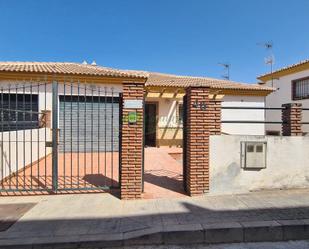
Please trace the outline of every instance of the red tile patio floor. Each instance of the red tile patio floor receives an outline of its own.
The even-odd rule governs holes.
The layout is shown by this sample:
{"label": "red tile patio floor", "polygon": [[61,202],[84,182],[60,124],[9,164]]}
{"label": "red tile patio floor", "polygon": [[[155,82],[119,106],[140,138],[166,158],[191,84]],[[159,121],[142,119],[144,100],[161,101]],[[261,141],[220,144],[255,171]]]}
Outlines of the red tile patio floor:
{"label": "red tile patio floor", "polygon": [[183,190],[183,183],[182,179],[183,169],[182,162],[175,159],[181,158],[182,152],[182,148],[166,148],[168,147],[155,148],[149,147],[151,148],[145,148],[145,162],[144,185],[144,191],[143,198],[168,198],[181,197],[185,195],[185,193]]}
{"label": "red tile patio floor", "polygon": [[[80,193],[87,192],[104,192],[104,190],[81,190],[84,188],[109,186],[118,187],[118,175],[119,169],[118,156],[118,152],[112,153],[59,153],[58,158],[58,188],[60,193],[71,193],[76,192]],[[1,195],[24,195],[47,194],[52,194],[52,158],[50,154],[47,157],[42,159],[38,162],[28,166],[20,171],[16,175],[9,178],[0,185],[1,188],[7,190],[6,192],[0,192]],[[28,191],[12,191],[12,189],[25,189]],[[78,187],[80,190],[76,190]]]}
{"label": "red tile patio floor", "polygon": [[[58,157],[58,188],[60,193],[74,193],[103,192],[105,190],[72,190],[76,188],[86,188],[108,186],[118,187],[118,177],[119,171],[118,164],[119,160],[117,151],[113,153],[60,153]],[[163,198],[180,197],[185,195],[182,183],[182,164],[178,158],[182,153],[182,149],[178,148],[145,148],[145,160],[144,189],[143,198]],[[48,156],[22,170],[17,174],[0,183],[1,188],[9,191],[4,192],[0,192],[1,196],[12,195],[26,195],[51,194],[52,184],[52,164],[51,155]],[[20,189],[27,189],[27,191],[11,191],[17,187]]]}

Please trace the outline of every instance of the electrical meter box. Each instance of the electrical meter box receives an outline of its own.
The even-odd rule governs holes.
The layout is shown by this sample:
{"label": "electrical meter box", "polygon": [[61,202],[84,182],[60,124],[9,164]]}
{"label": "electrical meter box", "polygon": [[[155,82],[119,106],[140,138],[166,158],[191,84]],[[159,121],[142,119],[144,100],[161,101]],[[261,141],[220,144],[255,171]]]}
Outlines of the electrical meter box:
{"label": "electrical meter box", "polygon": [[258,141],[259,142],[244,141],[242,142],[241,143],[241,167],[244,169],[262,169],[266,168],[266,161],[267,143]]}

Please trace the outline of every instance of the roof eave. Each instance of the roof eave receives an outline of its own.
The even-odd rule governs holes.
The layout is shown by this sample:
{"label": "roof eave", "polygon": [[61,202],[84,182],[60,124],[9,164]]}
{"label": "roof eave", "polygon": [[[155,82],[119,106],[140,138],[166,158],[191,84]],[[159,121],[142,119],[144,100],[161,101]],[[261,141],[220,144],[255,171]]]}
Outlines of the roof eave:
{"label": "roof eave", "polygon": [[257,77],[257,79],[262,81],[265,83],[270,80],[275,79],[277,79],[281,77],[295,73],[301,72],[302,71],[309,70],[309,61],[302,64],[297,65],[281,69],[272,73],[265,74]]}
{"label": "roof eave", "polygon": [[15,80],[30,80],[28,79],[36,80],[40,79],[41,80],[45,79],[49,81],[53,80],[76,79],[74,80],[81,79],[97,82],[98,81],[110,80],[115,81],[131,81],[146,82],[147,78],[146,76],[137,76],[120,75],[116,76],[112,75],[94,75],[88,74],[66,73],[57,73],[35,72],[20,72],[4,71],[0,71],[0,79]]}
{"label": "roof eave", "polygon": [[[212,90],[210,91],[220,91],[220,93],[232,95],[239,95],[258,96],[266,96],[276,90],[274,89],[276,88],[261,89],[257,89],[235,88],[231,88],[213,87],[208,87]],[[173,86],[153,85],[147,85],[146,83],[145,87],[149,90],[159,91],[163,89],[173,91],[175,91],[175,89],[180,89],[184,92],[186,87],[182,86]]]}

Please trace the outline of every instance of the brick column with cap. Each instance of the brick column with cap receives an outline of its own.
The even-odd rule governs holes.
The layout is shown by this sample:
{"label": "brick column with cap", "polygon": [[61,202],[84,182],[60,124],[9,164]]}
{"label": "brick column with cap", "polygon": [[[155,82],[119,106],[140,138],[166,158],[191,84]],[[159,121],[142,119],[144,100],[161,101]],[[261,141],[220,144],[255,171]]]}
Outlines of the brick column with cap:
{"label": "brick column with cap", "polygon": [[286,104],[283,104],[282,107],[283,108],[282,113],[282,123],[283,121],[282,128],[282,135],[285,136],[302,136],[302,123],[301,125],[302,119],[302,104],[300,103],[290,103]]}
{"label": "brick column with cap", "polygon": [[203,194],[209,190],[209,144],[210,128],[214,130],[212,123],[215,114],[213,110],[214,105],[210,104],[209,95],[209,88],[201,87],[190,87],[186,89],[187,100],[187,104],[186,108],[187,112],[186,133],[187,133],[186,146],[186,154],[185,183],[187,192],[191,196]]}
{"label": "brick column with cap", "polygon": [[[141,198],[142,190],[142,171],[143,149],[143,116],[144,112],[142,104],[142,108],[124,108],[125,102],[127,100],[139,100],[143,103],[144,99],[144,83],[123,83],[123,101],[122,120],[121,141],[122,145],[120,157],[121,161],[120,181],[121,195],[121,199],[136,199]],[[136,112],[137,121],[132,123],[129,122],[129,112]]]}

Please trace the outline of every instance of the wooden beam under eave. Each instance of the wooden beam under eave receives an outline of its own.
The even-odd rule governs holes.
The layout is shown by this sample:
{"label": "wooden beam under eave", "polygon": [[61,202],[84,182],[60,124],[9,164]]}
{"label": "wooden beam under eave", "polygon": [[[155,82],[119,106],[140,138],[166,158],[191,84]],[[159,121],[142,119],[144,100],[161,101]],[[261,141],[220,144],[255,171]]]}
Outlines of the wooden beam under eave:
{"label": "wooden beam under eave", "polygon": [[209,94],[209,99],[214,100],[222,100],[225,95],[221,94]]}
{"label": "wooden beam under eave", "polygon": [[[244,89],[226,89],[210,88],[210,94],[221,94],[225,95],[246,96],[266,96],[272,92],[274,92],[272,90]],[[147,91],[152,92],[163,92],[161,91],[168,92],[174,92],[178,90],[179,90],[179,94],[185,94],[185,88],[177,87],[179,88],[173,87],[158,87],[146,86]]]}
{"label": "wooden beam under eave", "polygon": [[180,87],[162,87],[150,86],[146,86],[146,90],[150,92],[158,92],[163,93],[161,92],[175,93],[176,91],[180,93],[185,93],[185,89]]}
{"label": "wooden beam under eave", "polygon": [[156,92],[147,92],[146,95],[147,98],[159,98],[161,94],[162,93]]}
{"label": "wooden beam under eave", "polygon": [[185,95],[185,93],[176,93],[178,94],[174,97],[177,99],[183,99],[183,98]]}

